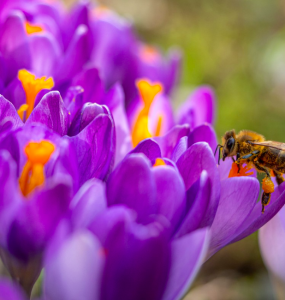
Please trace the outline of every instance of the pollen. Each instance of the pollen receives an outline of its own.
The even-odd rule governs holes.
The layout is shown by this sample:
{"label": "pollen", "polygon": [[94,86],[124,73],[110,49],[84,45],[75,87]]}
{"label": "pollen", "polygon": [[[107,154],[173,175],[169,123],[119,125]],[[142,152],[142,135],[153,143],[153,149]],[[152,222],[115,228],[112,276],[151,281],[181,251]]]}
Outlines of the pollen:
{"label": "pollen", "polygon": [[25,23],[25,29],[27,34],[30,35],[36,33],[42,32],[44,31],[43,27],[42,27],[38,25],[34,25],[30,23],[27,20]]}
{"label": "pollen", "polygon": [[33,74],[24,69],[18,71],[18,78],[21,82],[26,96],[26,106],[22,105],[18,111],[19,116],[20,116],[23,121],[23,113],[25,110],[26,114],[26,119],[29,117],[34,107],[36,97],[39,92],[44,89],[50,89],[54,86],[54,82],[52,78],[51,77],[47,78],[44,76],[40,78],[36,78]]}
{"label": "pollen", "polygon": [[229,178],[233,177],[248,176],[255,174],[253,173],[255,172],[251,171],[253,169],[248,168],[247,164],[246,166],[240,165],[240,171],[238,167],[238,166],[234,161],[232,164],[232,167],[229,173]]}
{"label": "pollen", "polygon": [[151,105],[158,94],[162,92],[163,88],[161,83],[152,83],[147,80],[143,79],[136,82],[136,84],[143,103],[143,107],[139,113],[134,125],[132,133],[132,140],[134,148],[141,140],[148,138],[159,135],[161,130],[162,120],[162,116],[159,116],[157,125],[154,135],[149,130],[149,113]]}
{"label": "pollen", "polygon": [[273,193],[274,191],[274,185],[272,181],[269,177],[265,177],[262,181],[262,188],[265,193]]}
{"label": "pollen", "polygon": [[35,188],[40,186],[44,183],[45,179],[44,171],[44,167],[49,160],[52,154],[55,150],[55,145],[49,141],[43,140],[39,142],[30,142],[25,146],[24,151],[27,157],[27,161],[23,168],[22,173],[19,179],[19,185],[23,195],[28,196]]}
{"label": "pollen", "polygon": [[163,159],[159,158],[156,158],[155,163],[153,166],[153,167],[164,166],[166,165]]}

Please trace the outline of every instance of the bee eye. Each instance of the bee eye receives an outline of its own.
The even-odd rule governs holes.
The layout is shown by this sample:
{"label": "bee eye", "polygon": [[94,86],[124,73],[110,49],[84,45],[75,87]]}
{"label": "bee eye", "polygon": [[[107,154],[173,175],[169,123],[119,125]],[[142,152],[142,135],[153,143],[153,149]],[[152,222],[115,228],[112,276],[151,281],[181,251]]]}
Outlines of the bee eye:
{"label": "bee eye", "polygon": [[234,138],[231,137],[227,142],[227,148],[231,149],[234,145],[235,141],[234,142]]}

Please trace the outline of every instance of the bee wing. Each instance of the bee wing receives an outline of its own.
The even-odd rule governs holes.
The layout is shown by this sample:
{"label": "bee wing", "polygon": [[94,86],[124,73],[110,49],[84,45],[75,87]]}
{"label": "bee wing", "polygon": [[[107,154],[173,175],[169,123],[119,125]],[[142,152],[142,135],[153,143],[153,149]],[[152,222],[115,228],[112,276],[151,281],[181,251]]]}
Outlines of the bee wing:
{"label": "bee wing", "polygon": [[257,145],[273,148],[280,150],[281,150],[285,151],[285,143],[273,141],[269,141],[259,142],[248,141],[249,144]]}

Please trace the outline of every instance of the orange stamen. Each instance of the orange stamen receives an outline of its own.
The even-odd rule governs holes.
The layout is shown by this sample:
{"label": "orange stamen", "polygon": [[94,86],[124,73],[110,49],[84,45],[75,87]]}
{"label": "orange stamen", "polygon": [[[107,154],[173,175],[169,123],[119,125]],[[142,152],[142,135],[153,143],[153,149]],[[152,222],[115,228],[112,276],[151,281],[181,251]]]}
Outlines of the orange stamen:
{"label": "orange stamen", "polygon": [[[156,83],[152,84],[147,80],[142,79],[142,80],[137,81],[136,85],[138,89],[142,100],[144,105],[139,114],[133,128],[132,135],[132,140],[134,148],[140,141],[153,136],[150,132],[148,128],[149,122],[149,113],[151,105],[157,94],[159,94],[164,89],[160,83]],[[156,131],[155,136],[160,133],[162,120],[162,118],[160,115],[158,122]]]}
{"label": "orange stamen", "polygon": [[[232,163],[232,167],[231,169],[228,177],[231,178],[231,177],[248,176],[252,175],[254,174],[253,170],[252,172],[250,172],[252,169],[248,168],[247,164],[246,166],[240,165],[240,170],[238,169],[238,165],[234,162]],[[249,171],[250,173],[248,173]]]}
{"label": "orange stamen", "polygon": [[265,177],[262,181],[262,188],[265,193],[273,193],[274,191],[274,185],[270,178],[269,177]]}
{"label": "orange stamen", "polygon": [[51,89],[54,85],[53,79],[51,77],[47,78],[44,76],[40,78],[36,78],[33,74],[24,69],[18,71],[18,78],[21,82],[25,92],[26,96],[26,105],[28,106],[23,107],[23,104],[18,111],[19,115],[23,121],[21,115],[25,110],[26,112],[26,119],[29,117],[34,107],[36,97],[39,92],[44,89]]}
{"label": "orange stamen", "polygon": [[140,57],[145,61],[150,63],[155,61],[159,56],[159,55],[158,51],[154,48],[150,46],[145,45],[141,47],[140,53]]}
{"label": "orange stamen", "polygon": [[30,35],[36,33],[42,32],[44,31],[43,27],[42,27],[38,25],[34,25],[30,23],[27,21],[25,21],[25,29],[27,34]]}
{"label": "orange stamen", "polygon": [[159,158],[156,158],[155,165],[154,163],[153,167],[164,166],[166,165],[163,159]]}
{"label": "orange stamen", "polygon": [[54,144],[49,141],[43,140],[39,142],[30,142],[25,146],[24,151],[27,157],[27,162],[23,168],[22,173],[19,179],[19,184],[23,195],[26,196],[30,194],[35,188],[40,186],[44,183],[45,179],[44,172],[44,166],[49,160],[52,154],[55,150]]}

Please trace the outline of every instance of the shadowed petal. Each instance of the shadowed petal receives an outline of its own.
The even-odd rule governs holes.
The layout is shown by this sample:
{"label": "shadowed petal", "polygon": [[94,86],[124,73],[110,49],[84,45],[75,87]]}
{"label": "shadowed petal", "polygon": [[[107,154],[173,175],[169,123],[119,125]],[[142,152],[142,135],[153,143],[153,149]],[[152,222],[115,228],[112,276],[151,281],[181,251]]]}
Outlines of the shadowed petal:
{"label": "shadowed petal", "polygon": [[168,280],[164,294],[162,298],[164,300],[169,300],[182,299],[183,295],[186,293],[193,281],[199,269],[203,263],[207,252],[209,240],[209,230],[205,228],[196,231],[190,234],[186,235],[181,238],[173,240],[171,244],[171,266]]}
{"label": "shadowed petal", "polygon": [[143,154],[132,154],[121,162],[111,174],[107,182],[107,197],[108,205],[112,205],[123,204],[133,209],[138,213],[138,222],[146,222],[149,220],[149,216],[157,212],[156,188],[153,174],[151,171],[151,166],[149,161]]}
{"label": "shadowed petal", "polygon": [[19,286],[5,278],[1,278],[0,281],[0,298],[4,300],[25,300],[27,299],[22,291]]}
{"label": "shadowed petal", "polygon": [[177,162],[177,166],[182,177],[184,181],[186,190],[188,190],[192,185],[199,178],[202,171],[206,170],[210,179],[212,188],[211,192],[211,196],[208,208],[208,211],[201,225],[202,226],[208,226],[212,224],[218,206],[220,195],[220,182],[218,170],[214,156],[211,149],[207,143],[200,142],[193,145],[184,152],[180,157]]}

